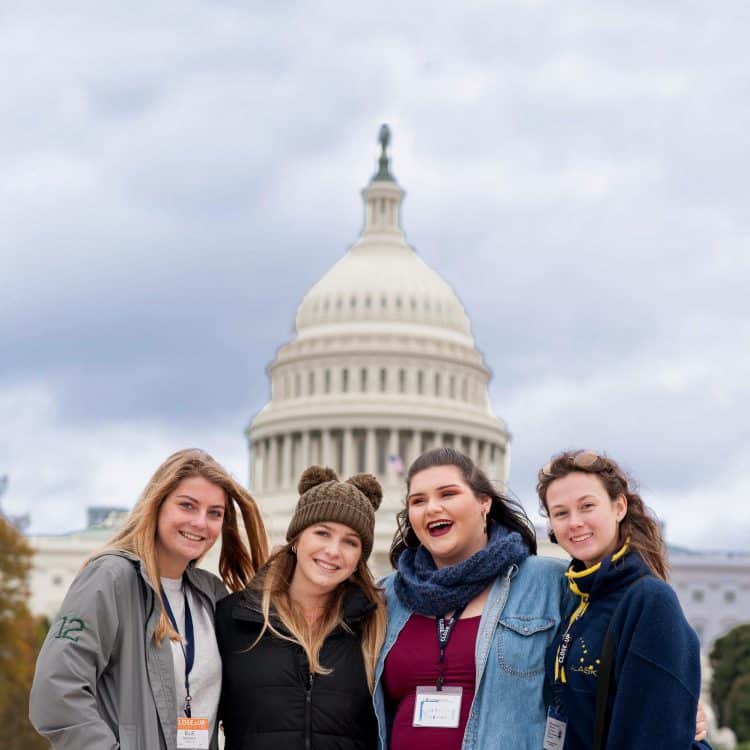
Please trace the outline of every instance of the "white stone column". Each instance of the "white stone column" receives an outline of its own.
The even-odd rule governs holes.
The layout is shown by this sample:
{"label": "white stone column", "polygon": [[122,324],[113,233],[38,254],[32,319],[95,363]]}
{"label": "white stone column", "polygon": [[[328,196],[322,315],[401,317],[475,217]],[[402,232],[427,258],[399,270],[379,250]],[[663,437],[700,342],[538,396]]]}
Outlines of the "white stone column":
{"label": "white stone column", "polygon": [[332,441],[330,431],[328,428],[321,428],[321,461],[324,466],[333,466],[334,462],[332,447]]}
{"label": "white stone column", "polygon": [[292,445],[292,434],[289,433],[282,436],[282,443],[281,447],[282,451],[282,460],[281,464],[282,470],[280,489],[286,489],[291,485],[291,481]]}
{"label": "white stone column", "polygon": [[251,487],[254,492],[260,492],[264,489],[263,485],[265,480],[266,468],[266,439],[259,439],[252,442],[252,455],[253,457],[251,471]]}
{"label": "white stone column", "polygon": [[377,474],[377,462],[376,439],[376,433],[374,428],[367,429],[365,438],[366,442],[365,450],[366,464],[366,471],[375,475]]}
{"label": "white stone column", "polygon": [[344,428],[342,431],[342,455],[341,478],[347,478],[353,474],[353,463],[354,447],[353,433],[351,428]]}
{"label": "white stone column", "polygon": [[471,460],[475,463],[477,463],[477,442],[475,438],[469,436],[468,449],[468,455]]}
{"label": "white stone column", "polygon": [[264,483],[264,490],[278,490],[278,441],[276,436],[273,435],[268,438],[269,442],[269,446],[267,479]]}
{"label": "white stone column", "polygon": [[388,482],[394,484],[398,482],[398,476],[392,463],[389,459],[389,457],[398,455],[398,430],[394,429],[390,429],[388,433],[388,437],[386,457],[386,475]]}
{"label": "white stone column", "polygon": [[307,429],[302,432],[301,453],[301,465],[302,463],[301,471],[303,471],[311,464],[310,455],[310,430]]}
{"label": "white stone column", "polygon": [[487,460],[486,462],[487,454],[487,445],[486,441],[477,440],[477,458],[476,463],[483,471],[487,472]]}
{"label": "white stone column", "polygon": [[419,431],[415,429],[411,431],[411,435],[409,439],[408,446],[407,456],[403,457],[405,465],[405,469],[407,472],[409,467],[420,454],[420,444],[421,436]]}
{"label": "white stone column", "polygon": [[248,447],[250,455],[249,472],[249,487],[257,489],[259,466],[259,441],[252,440],[248,440]]}

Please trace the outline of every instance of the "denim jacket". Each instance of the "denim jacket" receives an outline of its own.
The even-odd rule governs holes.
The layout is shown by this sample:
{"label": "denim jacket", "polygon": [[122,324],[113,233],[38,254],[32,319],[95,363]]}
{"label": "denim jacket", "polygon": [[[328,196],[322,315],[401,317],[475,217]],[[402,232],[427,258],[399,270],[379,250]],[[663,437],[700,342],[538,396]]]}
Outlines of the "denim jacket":
{"label": "denim jacket", "polygon": [[[546,713],[543,692],[545,673],[545,651],[554,639],[568,600],[567,586],[563,575],[566,565],[562,560],[532,556],[518,566],[514,565],[493,583],[481,617],[475,650],[476,672],[476,688],[463,739],[462,750],[538,750],[542,747]],[[378,722],[380,750],[387,750],[391,718],[387,713],[382,680],[385,659],[412,613],[397,598],[394,591],[394,574],[383,581],[387,599],[388,621],[385,641],[376,666],[376,681],[373,699]]]}

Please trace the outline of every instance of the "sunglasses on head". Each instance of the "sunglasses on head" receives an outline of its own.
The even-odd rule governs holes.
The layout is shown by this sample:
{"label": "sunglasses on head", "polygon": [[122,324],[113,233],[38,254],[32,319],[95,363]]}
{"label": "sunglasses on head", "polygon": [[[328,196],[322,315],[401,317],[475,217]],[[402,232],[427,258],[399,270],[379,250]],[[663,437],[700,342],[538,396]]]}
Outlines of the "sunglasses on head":
{"label": "sunglasses on head", "polygon": [[[602,458],[599,454],[591,450],[581,450],[567,456],[566,463],[574,468],[587,469],[591,469],[597,461]],[[553,477],[552,465],[560,459],[554,459],[545,464],[540,470],[540,476]]]}

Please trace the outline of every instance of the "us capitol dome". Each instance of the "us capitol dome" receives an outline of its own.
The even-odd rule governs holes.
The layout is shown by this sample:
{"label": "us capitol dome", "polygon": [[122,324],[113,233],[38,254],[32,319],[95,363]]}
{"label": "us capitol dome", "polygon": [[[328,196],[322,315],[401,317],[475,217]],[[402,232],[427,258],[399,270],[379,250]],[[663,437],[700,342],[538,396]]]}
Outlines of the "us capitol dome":
{"label": "us capitol dome", "polygon": [[389,128],[381,127],[379,168],[363,191],[365,222],[359,239],[305,295],[297,310],[293,338],[281,346],[267,369],[271,386],[271,398],[246,429],[251,452],[251,489],[261,501],[273,543],[281,542],[298,498],[295,485],[304,467],[316,463],[332,466],[342,478],[364,471],[374,473],[383,484],[384,498],[376,517],[376,532],[372,563],[375,570],[386,570],[388,551],[396,527],[395,516],[405,497],[404,474],[411,461],[428,448],[451,445],[471,456],[494,479],[503,484],[508,477],[510,436],[503,421],[493,415],[488,396],[489,370],[476,346],[465,309],[451,286],[408,245],[400,221],[404,193],[391,173],[388,155]]}

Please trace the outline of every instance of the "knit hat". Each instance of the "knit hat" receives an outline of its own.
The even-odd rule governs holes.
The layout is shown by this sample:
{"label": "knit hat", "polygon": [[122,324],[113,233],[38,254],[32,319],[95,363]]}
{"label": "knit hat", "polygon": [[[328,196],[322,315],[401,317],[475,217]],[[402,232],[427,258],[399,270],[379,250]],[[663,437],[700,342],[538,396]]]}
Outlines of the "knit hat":
{"label": "knit hat", "polygon": [[375,513],[382,500],[382,488],[376,477],[371,474],[357,474],[344,481],[340,481],[335,471],[331,468],[314,465],[307,468],[302,474],[298,484],[299,500],[287,531],[286,540],[290,541],[310,525],[327,521],[341,523],[355,530],[361,539],[363,557],[366,561],[371,552],[373,544]]}

